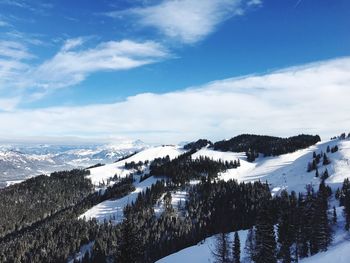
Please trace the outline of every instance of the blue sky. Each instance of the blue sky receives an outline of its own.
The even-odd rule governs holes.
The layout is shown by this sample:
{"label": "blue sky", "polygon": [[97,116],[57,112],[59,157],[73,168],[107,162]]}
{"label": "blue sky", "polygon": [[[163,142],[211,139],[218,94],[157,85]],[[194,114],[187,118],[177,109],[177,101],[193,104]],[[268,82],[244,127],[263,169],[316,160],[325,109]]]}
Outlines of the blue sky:
{"label": "blue sky", "polygon": [[[330,1],[322,0],[202,0],[127,0],[76,1],[0,0],[0,121],[11,119],[20,132],[4,131],[0,134],[5,137],[66,136],[85,136],[93,138],[110,137],[129,137],[155,141],[190,139],[200,136],[215,138],[228,137],[244,131],[283,135],[305,131],[320,133],[327,136],[336,131],[327,128],[328,119],[321,124],[305,126],[303,122],[281,129],[273,129],[263,120],[272,114],[270,108],[258,119],[248,124],[242,119],[253,119],[247,114],[222,119],[222,115],[200,114],[200,128],[176,129],[192,121],[183,117],[182,105],[176,102],[176,94],[196,90],[201,95],[214,86],[217,93],[223,83],[231,83],[230,93],[241,94],[237,81],[232,84],[232,78],[250,80],[255,76],[260,76],[262,84],[245,87],[244,93],[252,97],[257,96],[263,104],[276,107],[281,99],[270,99],[271,84],[269,78],[282,70],[287,74],[301,75],[307,69],[323,69],[336,65],[329,70],[335,73],[324,82],[329,84],[320,95],[346,90],[345,86],[334,88],[347,65],[350,52],[350,2],[345,0]],[[119,108],[123,105],[127,108],[140,98],[145,108],[139,112],[149,111],[154,113],[148,118],[150,125],[139,125],[142,118],[138,113],[131,114],[123,113],[124,119],[109,118],[96,124],[96,129],[91,128],[88,117],[92,110],[98,111],[102,108],[105,115],[119,115],[116,111],[107,112],[104,108]],[[164,117],[153,118],[157,111],[170,111],[145,102],[144,96],[173,97],[170,101],[174,102],[173,115],[179,114],[176,128],[168,124]],[[56,115],[57,111],[77,112],[75,117],[62,119]],[[23,113],[31,117],[23,130]],[[295,108],[288,108],[286,118],[295,114]],[[266,94],[256,94],[257,88],[266,90]],[[295,105],[297,101],[285,101],[283,105]],[[349,121],[343,116],[342,122],[345,128]],[[107,122],[116,122],[120,125],[111,127]],[[345,102],[338,110],[347,110]],[[350,84],[341,77],[342,84]],[[46,119],[55,119],[55,124],[51,123]],[[295,83],[305,83],[300,78]],[[219,106],[221,102],[218,97],[216,102]],[[317,81],[317,71],[313,80]],[[288,91],[294,87],[285,87]]]}

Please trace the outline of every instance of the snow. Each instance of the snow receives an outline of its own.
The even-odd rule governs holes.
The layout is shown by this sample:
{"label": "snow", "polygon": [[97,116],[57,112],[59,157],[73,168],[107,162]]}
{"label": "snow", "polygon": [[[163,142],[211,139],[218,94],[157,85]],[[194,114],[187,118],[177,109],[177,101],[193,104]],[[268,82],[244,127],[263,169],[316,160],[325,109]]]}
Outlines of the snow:
{"label": "snow", "polygon": [[348,241],[343,243],[328,250],[329,251],[319,253],[309,258],[299,261],[302,263],[328,263],[332,262],[341,263],[347,263],[350,261],[349,256],[350,258],[350,242]]}
{"label": "snow", "polygon": [[[348,263],[350,255],[350,234],[344,230],[345,223],[345,219],[343,215],[343,207],[338,207],[337,212],[338,222],[334,230],[334,234],[333,241],[328,251],[319,253],[313,256],[300,260],[301,263],[328,263],[332,262],[341,263]],[[159,263],[166,263],[189,262],[193,263],[208,262],[215,262],[211,252],[214,251],[215,245],[215,236],[212,236],[194,246],[189,247],[163,258],[156,262]],[[251,263],[245,254],[245,243],[248,231],[246,230],[238,231],[241,243],[241,262]],[[229,234],[231,242],[233,239],[233,233]],[[332,208],[329,212],[333,212]]]}
{"label": "snow", "polygon": [[[188,197],[188,192],[183,190],[179,190],[175,191],[172,191],[171,194],[171,204],[175,211],[179,212],[180,210],[184,208],[186,201]],[[154,208],[155,213],[158,217],[159,216],[163,213],[165,209],[164,204],[164,198],[166,194],[165,192],[158,201]]]}
{"label": "snow", "polygon": [[82,246],[81,247],[78,253],[75,254],[73,259],[68,260],[67,262],[70,263],[74,263],[74,259],[81,261],[85,255],[87,253],[91,253],[92,250],[94,245],[95,241],[91,241],[93,242],[89,242],[89,243]]}
{"label": "snow", "polygon": [[103,223],[106,220],[110,220],[114,223],[120,223],[124,218],[123,210],[126,205],[131,203],[135,201],[139,193],[145,191],[147,188],[152,186],[158,179],[151,177],[139,183],[135,183],[135,191],[124,197],[119,199],[113,200],[107,200],[95,206],[94,206],[79,217],[81,219],[86,218],[84,219],[89,220],[95,218],[99,223]]}
{"label": "snow", "polygon": [[[179,252],[170,255],[157,261],[157,263],[171,263],[186,262],[197,263],[214,262],[214,259],[212,255],[212,251],[214,251],[215,247],[215,236],[212,236],[194,246],[189,247],[179,251]],[[245,255],[244,248],[248,231],[246,230],[242,230],[238,232],[241,244],[241,258],[244,259]],[[233,232],[229,234],[230,241],[233,241],[233,237],[234,233]]]}
{"label": "snow", "polygon": [[[338,144],[339,152],[327,154],[332,163],[326,166],[320,164],[318,169],[320,174],[327,168],[331,176],[325,181],[334,190],[342,184],[343,180],[349,176],[350,164],[350,140],[333,140],[319,143],[306,149],[275,157],[259,158],[253,163],[247,162],[244,153],[220,152],[205,147],[192,155],[193,159],[206,156],[215,160],[232,161],[240,159],[241,166],[236,169],[231,169],[220,174],[220,178],[224,180],[236,179],[240,182],[249,182],[259,180],[268,182],[274,195],[285,189],[289,191],[304,192],[306,184],[310,184],[317,188],[321,180],[315,177],[315,171],[307,173],[307,165],[312,159],[313,152],[320,153],[321,151],[325,152],[328,145],[332,147]],[[151,160],[168,155],[172,159],[184,152],[181,148],[174,146],[163,146],[149,148],[123,161],[91,169],[90,178],[95,185],[115,175],[125,176],[131,172],[124,169],[125,162]],[[121,222],[123,218],[123,208],[136,199],[138,194],[156,182],[156,178],[151,177],[140,183],[135,183],[136,190],[123,198],[116,200],[108,200],[90,209],[79,217],[88,219],[95,218],[100,222],[111,219],[115,223]],[[338,220],[338,227],[335,231],[334,241],[328,251],[300,261],[304,263],[325,262],[350,262],[347,258],[350,253],[350,237],[344,230],[344,220],[342,214],[342,208],[337,208]],[[190,262],[214,262],[211,253],[214,247],[215,238],[211,237],[197,245],[187,248],[162,259],[156,262]],[[188,197],[185,190],[171,192],[173,205],[176,210],[179,201],[183,202]],[[241,242],[241,253],[243,259],[245,242],[247,231],[239,231]],[[162,199],[155,209],[158,215],[163,209]],[[332,204],[337,204],[334,199]],[[232,240],[232,232],[230,235]]]}
{"label": "snow", "polygon": [[[311,184],[317,188],[321,179],[315,177],[315,171],[308,173],[307,168],[308,162],[312,161],[312,154],[314,150],[317,153],[326,152],[327,146],[333,147],[338,144],[339,152],[327,154],[332,163],[324,167],[320,163],[319,168],[320,175],[326,167],[331,175],[325,182],[334,190],[341,186],[345,178],[349,177],[350,163],[350,140],[333,140],[331,141],[321,142],[306,149],[300,150],[293,153],[281,155],[277,157],[259,158],[253,163],[247,162],[243,153],[220,152],[205,148],[192,155],[194,159],[200,156],[206,156],[215,160],[233,161],[239,158],[242,166],[237,169],[231,169],[221,174],[220,178],[224,180],[235,179],[241,182],[247,182],[259,180],[269,182],[273,194],[278,194],[282,189],[293,190],[299,192],[304,192],[306,184]],[[327,263],[331,262],[344,263],[350,262],[350,234],[344,230],[345,220],[343,216],[343,207],[337,207],[338,223],[334,230],[334,238],[331,246],[328,251],[320,253],[308,258],[301,260],[302,263]],[[195,246],[189,247],[168,256],[156,262],[159,263],[186,262],[214,262],[211,251],[213,250],[215,239],[213,236]],[[239,231],[241,242],[241,249],[242,257],[244,257],[244,248],[247,231]],[[331,200],[331,204],[337,204],[337,200]]]}
{"label": "snow", "polygon": [[[90,169],[91,174],[88,176],[95,185],[112,177],[116,174],[121,177],[124,177],[130,174],[130,171],[124,168],[126,162],[130,163],[131,161],[137,162],[141,161],[144,162],[147,160],[151,161],[157,158],[162,158],[169,155],[170,159],[173,159],[185,151],[176,146],[160,146],[146,149],[124,160],[112,164]],[[124,217],[123,212],[124,207],[134,201],[135,201],[139,193],[152,186],[158,179],[151,177],[139,183],[139,178],[136,178],[134,185],[135,185],[136,190],[124,197],[116,200],[107,200],[93,207],[79,217],[88,220],[94,218],[99,222],[103,222],[106,220],[112,220],[113,223],[118,223],[122,221]]]}
{"label": "snow", "polygon": [[319,172],[320,174],[327,168],[330,175],[326,182],[334,189],[341,186],[344,179],[348,176],[348,172],[350,168],[350,140],[333,140],[319,143],[308,148],[291,153],[273,157],[261,157],[252,163],[247,162],[244,153],[220,152],[205,148],[192,155],[192,158],[197,158],[200,156],[206,156],[217,160],[232,161],[240,159],[241,166],[236,169],[231,169],[221,174],[220,178],[224,180],[235,179],[241,182],[250,182],[259,180],[265,182],[267,180],[274,195],[284,189],[289,191],[304,192],[306,185],[310,184],[317,188],[320,182],[319,178],[315,178],[315,171],[308,173],[307,168],[308,163],[312,160],[312,154],[314,150],[319,154],[322,150],[325,154],[328,145],[331,147],[338,145],[339,151],[335,153],[326,153],[332,163],[326,166],[319,165]]}
{"label": "snow", "polygon": [[306,258],[300,261],[302,263],[327,263],[331,262],[342,263],[346,263],[350,262],[349,258],[350,256],[350,237],[349,233],[345,231],[345,219],[343,215],[343,211],[344,207],[337,207],[336,212],[337,210],[337,215],[338,221],[336,229],[334,229],[334,235],[332,244],[328,251],[319,253],[311,257]]}
{"label": "snow", "polygon": [[142,151],[124,160],[111,164],[95,168],[90,169],[90,173],[89,177],[94,185],[98,185],[98,184],[103,182],[117,174],[117,175],[121,177],[125,177],[130,174],[130,171],[124,169],[124,166],[127,161],[129,163],[133,161],[136,162],[140,161],[145,162],[146,160],[151,161],[157,158],[161,158],[166,157],[168,154],[171,160],[172,159],[183,153],[182,149],[176,146],[160,146],[156,147],[152,147]]}

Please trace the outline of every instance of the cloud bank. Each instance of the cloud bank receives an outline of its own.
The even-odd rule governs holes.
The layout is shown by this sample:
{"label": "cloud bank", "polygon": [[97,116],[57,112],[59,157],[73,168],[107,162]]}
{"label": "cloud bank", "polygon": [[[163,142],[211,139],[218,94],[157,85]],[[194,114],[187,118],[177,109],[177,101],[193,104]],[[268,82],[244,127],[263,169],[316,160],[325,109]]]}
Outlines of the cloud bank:
{"label": "cloud bank", "polygon": [[241,133],[254,133],[286,136],[302,133],[317,133],[327,137],[348,130],[350,126],[350,106],[349,102],[350,94],[350,57],[346,57],[277,71],[262,75],[255,75],[217,81],[198,87],[194,87],[175,92],[160,94],[147,93],[129,97],[124,101],[112,104],[94,105],[89,105],[82,107],[60,107],[35,110],[18,110],[0,113],[0,122],[5,123],[0,130],[0,136],[7,136],[11,133],[13,137],[38,136],[82,136],[98,138],[107,138],[111,136],[125,137],[144,140],[148,142],[173,143],[183,140],[190,140],[203,137],[214,139],[228,138]]}

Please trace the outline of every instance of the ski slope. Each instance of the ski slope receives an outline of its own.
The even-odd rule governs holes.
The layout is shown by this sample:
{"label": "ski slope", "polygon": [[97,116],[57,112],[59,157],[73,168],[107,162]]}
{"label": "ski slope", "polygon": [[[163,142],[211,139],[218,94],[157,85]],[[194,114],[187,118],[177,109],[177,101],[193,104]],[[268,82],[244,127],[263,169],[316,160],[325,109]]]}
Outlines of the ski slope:
{"label": "ski slope", "polygon": [[176,146],[160,146],[156,147],[152,147],[142,151],[124,160],[111,164],[90,169],[90,175],[88,176],[91,180],[94,185],[98,185],[98,184],[103,182],[117,174],[117,175],[121,177],[125,177],[130,174],[130,171],[125,169],[124,168],[126,162],[130,163],[131,161],[137,162],[141,161],[144,162],[148,160],[151,161],[157,158],[161,158],[166,157],[168,154],[171,160],[172,159],[183,153],[182,149]]}
{"label": "ski slope", "polygon": [[[350,235],[344,230],[345,220],[342,214],[343,207],[337,207],[338,223],[334,230],[334,240],[328,251],[319,253],[313,256],[298,261],[301,263],[346,263],[350,262],[350,241],[349,243]],[[189,247],[163,258],[157,261],[157,263],[166,263],[189,262],[193,263],[216,262],[211,251],[215,251],[215,236],[212,236],[194,246]],[[241,251],[241,262],[252,263],[245,253],[245,244],[248,231],[246,230],[237,231],[240,237]],[[233,232],[228,235],[231,243],[233,239]]]}
{"label": "ski slope", "polygon": [[[320,175],[327,167],[330,177],[325,181],[334,190],[341,186],[344,179],[350,175],[350,140],[333,140],[319,143],[306,149],[275,157],[259,158],[254,163],[246,162],[245,153],[219,152],[205,147],[192,155],[193,159],[206,156],[215,160],[232,161],[239,159],[241,164],[239,168],[229,170],[220,174],[220,178],[224,180],[236,179],[241,182],[249,182],[259,180],[268,182],[273,194],[278,194],[283,188],[289,191],[304,192],[306,185],[311,184],[317,189],[321,179],[315,177],[315,171],[307,173],[307,165],[312,159],[313,152],[326,152],[327,146],[332,147],[338,145],[339,150],[335,153],[326,153],[331,161],[330,165],[324,166],[320,163],[318,167]],[[127,175],[132,171],[124,169],[125,162],[151,161],[156,158],[168,156],[173,159],[185,151],[177,146],[161,146],[147,149],[125,160],[112,164],[91,169],[90,178],[95,185],[112,177],[116,174],[122,177]],[[100,222],[111,220],[114,224],[123,221],[123,210],[126,205],[134,201],[139,193],[143,191],[156,182],[156,178],[151,177],[140,183],[136,179],[135,186],[136,190],[127,196],[116,200],[108,200],[93,207],[79,217],[89,219],[95,218]],[[332,245],[328,251],[300,261],[307,263],[322,262],[335,262],[340,263],[349,262],[348,257],[350,249],[349,235],[344,231],[344,224],[341,220],[342,208],[337,208],[340,221],[335,232],[335,237]],[[190,262],[213,262],[212,253],[215,237],[210,237],[199,244],[180,251],[158,261],[159,262]],[[172,204],[176,211],[180,200],[183,204],[188,194],[182,190],[172,192]],[[244,258],[244,251],[246,231],[240,231],[242,260]],[[161,199],[159,204],[155,208],[156,214],[160,214],[164,209]]]}
{"label": "ski slope", "polygon": [[262,181],[267,181],[270,185],[273,194],[279,193],[283,188],[289,191],[304,192],[306,184],[313,185],[316,189],[321,181],[315,177],[315,171],[308,173],[307,168],[308,162],[312,161],[313,150],[317,153],[326,152],[327,146],[333,147],[338,144],[339,151],[335,153],[326,153],[332,163],[324,167],[321,163],[318,169],[320,174],[327,168],[330,175],[326,182],[329,185],[334,189],[340,186],[345,178],[350,174],[350,140],[333,140],[319,143],[306,149],[301,150],[291,153],[275,157],[261,157],[252,163],[247,162],[244,153],[220,152],[205,148],[192,155],[192,158],[197,158],[200,156],[206,156],[215,160],[222,160],[227,161],[240,159],[241,166],[236,169],[231,169],[221,174],[220,178],[224,180],[235,179],[241,182]]}
{"label": "ski slope", "polygon": [[[341,186],[345,178],[350,177],[350,140],[333,140],[319,143],[306,149],[300,150],[293,153],[281,155],[277,157],[259,158],[253,163],[247,162],[243,153],[220,152],[204,148],[192,155],[192,158],[199,158],[199,156],[206,156],[215,160],[233,161],[239,159],[242,166],[237,169],[231,169],[219,176],[224,180],[235,179],[242,182],[247,182],[259,180],[264,181],[268,181],[274,194],[276,194],[283,189],[290,191],[304,192],[306,184],[311,184],[316,188],[320,184],[320,179],[315,177],[315,171],[307,173],[307,165],[312,159],[313,150],[317,153],[326,152],[327,146],[333,147],[337,144],[339,148],[338,152],[327,154],[332,163],[324,167],[321,163],[318,169],[320,174],[327,168],[330,176],[325,182],[334,190]],[[307,263],[328,263],[332,262],[341,263],[346,263],[350,262],[350,234],[344,230],[345,222],[343,215],[343,207],[337,207],[338,223],[334,230],[333,242],[328,251],[320,253],[308,258],[303,259],[298,262]],[[201,242],[197,245],[181,250],[156,262],[160,263],[185,262],[215,262],[212,253],[215,241],[215,237],[213,236]],[[244,250],[247,231],[239,231],[241,242],[241,248],[242,262],[251,262],[245,258]],[[338,202],[333,199],[335,206]]]}
{"label": "ski slope", "polygon": [[[168,156],[173,159],[185,151],[176,146],[160,146],[158,147],[152,147],[138,153],[124,160],[112,164],[90,169],[91,174],[87,177],[90,178],[94,185],[98,185],[99,183],[103,182],[112,177],[116,174],[121,177],[125,177],[133,171],[124,168],[127,161],[129,163],[133,161],[136,162],[142,161],[143,163],[147,160],[151,161],[157,158],[162,158]],[[122,221],[124,217],[123,212],[124,207],[134,201],[135,201],[139,193],[152,186],[158,179],[151,177],[139,183],[139,177],[137,176],[134,183],[135,191],[122,198],[114,200],[107,200],[94,206],[79,217],[88,220],[95,218],[98,222],[102,223],[106,220],[110,220],[114,223],[118,223]]]}
{"label": "ski slope", "polygon": [[89,220],[95,218],[99,223],[103,223],[106,220],[116,224],[121,222],[124,218],[123,210],[126,205],[131,203],[135,201],[139,193],[145,190],[158,180],[153,177],[151,177],[140,183],[135,183],[135,191],[124,197],[119,199],[113,200],[107,200],[93,207],[80,216],[79,218]]}
{"label": "ski slope", "polygon": [[[179,251],[180,252],[174,253],[155,262],[158,263],[174,263],[185,262],[198,263],[215,262],[211,251],[215,251],[215,236],[212,236],[194,246],[189,247]],[[237,231],[240,239],[241,247],[244,248],[248,231],[246,230]],[[232,243],[234,235],[233,232],[229,234],[229,239]],[[246,256],[243,249],[242,249],[241,253],[241,257],[243,260]]]}

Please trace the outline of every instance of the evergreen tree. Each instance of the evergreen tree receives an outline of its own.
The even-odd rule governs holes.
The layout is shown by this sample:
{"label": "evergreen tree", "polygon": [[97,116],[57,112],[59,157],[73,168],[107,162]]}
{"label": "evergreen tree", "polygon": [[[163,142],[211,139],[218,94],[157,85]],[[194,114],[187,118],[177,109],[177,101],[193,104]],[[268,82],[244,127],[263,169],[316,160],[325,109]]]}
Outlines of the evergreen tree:
{"label": "evergreen tree", "polygon": [[215,236],[215,250],[211,252],[215,260],[215,262],[220,263],[230,263],[229,243],[228,234],[226,233],[221,233]]}
{"label": "evergreen tree", "polygon": [[317,177],[319,177],[319,172],[317,168],[316,169],[315,177],[319,178]]}
{"label": "evergreen tree", "polygon": [[333,206],[333,214],[332,221],[335,226],[337,223],[337,215],[335,206]]}
{"label": "evergreen tree", "polygon": [[321,179],[324,181],[325,180],[329,177],[328,169],[326,167],[326,169],[323,174]]}
{"label": "evergreen tree", "polygon": [[319,190],[313,201],[314,209],[312,224],[312,236],[310,244],[310,248],[311,254],[315,254],[321,251],[326,251],[332,240],[331,230],[328,218],[328,196],[329,198],[328,190],[323,180],[320,185]]}
{"label": "evergreen tree", "polygon": [[131,216],[127,215],[123,222],[121,229],[121,238],[119,248],[119,253],[118,262],[125,263],[133,262],[137,263],[138,262],[142,262],[142,256],[143,250],[142,246],[141,237],[138,232],[137,226],[134,223]]}
{"label": "evergreen tree", "polygon": [[255,263],[277,263],[276,254],[276,241],[274,229],[274,224],[271,212],[268,205],[264,204],[261,208],[258,215],[256,225],[256,246],[255,248],[256,254]]}
{"label": "evergreen tree", "polygon": [[255,262],[256,258],[256,237],[255,235],[256,231],[254,227],[250,229],[249,228],[248,232],[245,245],[245,253],[247,256],[247,260],[249,260],[253,262]]}
{"label": "evergreen tree", "polygon": [[327,155],[325,154],[327,153],[324,153],[323,158],[323,165],[327,165],[330,164],[330,160],[329,160]]}
{"label": "evergreen tree", "polygon": [[235,232],[234,237],[233,250],[232,255],[233,253],[233,263],[240,263],[240,241],[239,236],[237,232]]}
{"label": "evergreen tree", "polygon": [[348,232],[350,228],[350,189],[347,189],[344,190],[345,186],[347,188],[348,186],[349,180],[345,180],[343,186],[343,200],[342,202],[344,206],[344,213],[346,222],[345,227],[345,228]]}
{"label": "evergreen tree", "polygon": [[293,242],[295,238],[295,224],[292,213],[295,212],[290,202],[288,192],[284,190],[281,194],[280,209],[280,213],[278,223],[278,242],[280,243],[278,257],[281,258],[283,263],[290,263],[292,259],[291,254],[291,247]]}

